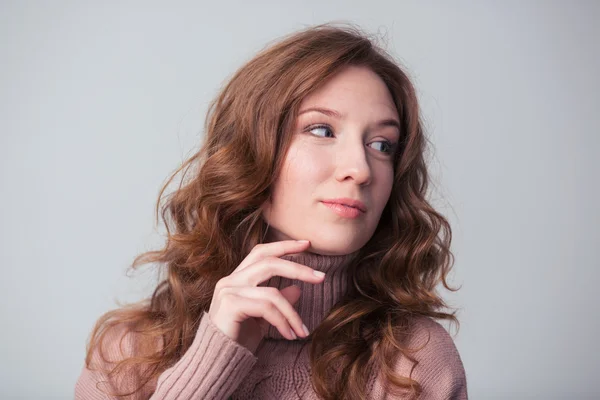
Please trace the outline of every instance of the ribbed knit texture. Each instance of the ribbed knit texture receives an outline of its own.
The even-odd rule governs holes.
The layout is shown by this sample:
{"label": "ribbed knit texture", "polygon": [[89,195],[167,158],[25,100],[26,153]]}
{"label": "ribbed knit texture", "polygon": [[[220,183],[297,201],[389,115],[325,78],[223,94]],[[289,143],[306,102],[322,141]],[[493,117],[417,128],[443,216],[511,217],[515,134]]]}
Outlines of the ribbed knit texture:
{"label": "ribbed knit texture", "polygon": [[[326,273],[324,281],[318,284],[309,283],[299,280],[292,280],[278,275],[259,285],[273,287],[280,289],[293,285],[298,286],[302,290],[300,298],[294,307],[311,333],[317,327],[347,290],[348,280],[347,266],[357,256],[358,252],[347,255],[335,256],[326,256],[313,253],[303,253],[281,256],[282,259],[309,266],[314,269]],[[279,339],[288,340],[274,326],[270,326],[265,338],[270,339]]]}
{"label": "ribbed knit texture", "polygon": [[[280,400],[303,399],[318,400],[310,382],[310,368],[308,354],[310,342],[301,338],[291,341],[282,336],[277,329],[271,326],[254,354],[219,330],[204,312],[193,344],[175,365],[162,373],[156,382],[148,385],[133,398],[142,399],[186,400],[191,399],[276,399]],[[411,330],[411,340],[406,344],[411,347],[424,347],[412,356],[419,362],[410,376],[419,382],[424,390],[421,399],[467,399],[466,377],[462,361],[451,337],[440,324],[429,318],[422,317],[415,320]],[[283,288],[293,284],[303,289],[300,299],[294,306],[311,333],[320,324],[347,289],[347,266],[357,253],[345,256],[325,256],[312,253],[303,253],[281,257],[326,272],[326,278],[322,284],[312,284],[280,277],[274,277],[259,285]],[[109,378],[102,371],[94,370],[94,366],[108,367],[114,364],[103,362],[95,353],[90,369],[84,366],[75,388],[75,399],[118,399],[107,395],[96,388],[98,382],[105,381],[100,387],[113,391],[133,388],[138,375],[131,373]],[[115,360],[135,354],[135,337],[130,333],[126,334],[121,352],[117,344],[124,329],[114,332],[109,338],[108,359]],[[367,392],[370,399],[384,400],[400,399],[384,392],[382,379],[376,370],[370,372]],[[404,376],[409,376],[414,364],[404,357],[400,357],[394,370]]]}

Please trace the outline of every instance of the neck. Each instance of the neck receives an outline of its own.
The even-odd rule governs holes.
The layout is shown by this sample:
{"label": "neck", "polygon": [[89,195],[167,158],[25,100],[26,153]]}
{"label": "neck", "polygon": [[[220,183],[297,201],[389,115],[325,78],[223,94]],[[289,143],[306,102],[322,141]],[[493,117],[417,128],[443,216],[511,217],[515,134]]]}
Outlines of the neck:
{"label": "neck", "polygon": [[[258,286],[274,287],[280,290],[291,285],[298,286],[302,290],[300,298],[294,307],[311,333],[319,325],[328,314],[336,303],[341,299],[346,292],[348,285],[348,267],[358,252],[345,255],[323,255],[307,252],[291,254],[280,257],[285,260],[296,262],[326,273],[324,281],[318,284],[309,283],[299,280],[293,280],[278,276],[273,277]],[[274,326],[269,326],[265,339],[285,339]]]}

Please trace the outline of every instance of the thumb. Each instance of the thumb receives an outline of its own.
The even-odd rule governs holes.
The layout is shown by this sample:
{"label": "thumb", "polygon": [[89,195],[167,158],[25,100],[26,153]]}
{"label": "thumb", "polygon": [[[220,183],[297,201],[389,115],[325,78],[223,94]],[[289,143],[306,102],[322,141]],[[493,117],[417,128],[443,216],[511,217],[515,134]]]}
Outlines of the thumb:
{"label": "thumb", "polygon": [[299,299],[301,295],[302,291],[298,286],[296,286],[292,285],[280,290],[281,293],[288,302],[293,305],[298,302]]}

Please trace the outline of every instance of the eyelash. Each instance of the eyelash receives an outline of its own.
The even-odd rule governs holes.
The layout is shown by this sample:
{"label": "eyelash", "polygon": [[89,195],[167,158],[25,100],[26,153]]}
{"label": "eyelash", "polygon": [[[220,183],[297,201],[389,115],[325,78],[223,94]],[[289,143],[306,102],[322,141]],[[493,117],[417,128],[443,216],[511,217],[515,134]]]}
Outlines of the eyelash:
{"label": "eyelash", "polygon": [[[329,131],[333,131],[329,125],[317,124],[319,125],[312,125],[306,128],[306,131],[309,132],[315,129],[328,129]],[[380,141],[376,141],[383,143],[387,145],[389,150],[387,151],[380,151],[381,153],[388,154],[392,154],[395,146],[390,141],[386,140],[382,140]],[[324,137],[325,139],[325,136],[313,135],[319,137]]]}

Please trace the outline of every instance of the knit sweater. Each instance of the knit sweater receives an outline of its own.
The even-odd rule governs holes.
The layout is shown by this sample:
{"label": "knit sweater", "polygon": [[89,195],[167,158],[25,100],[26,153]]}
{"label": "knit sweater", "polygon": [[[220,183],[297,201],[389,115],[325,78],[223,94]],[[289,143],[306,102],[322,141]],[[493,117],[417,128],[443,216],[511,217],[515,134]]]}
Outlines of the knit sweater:
{"label": "knit sweater", "polygon": [[[227,336],[212,323],[208,313],[204,312],[192,344],[175,364],[160,375],[157,380],[146,385],[134,398],[148,400],[237,399],[319,399],[310,384],[309,337],[292,341],[282,336],[272,325],[254,353]],[[418,363],[411,373],[414,363],[401,355],[395,363],[395,372],[418,381],[423,389],[420,399],[467,399],[466,375],[461,358],[451,337],[442,325],[430,318],[418,316],[411,325],[408,346],[422,349],[411,355]],[[292,284],[299,286],[302,290],[300,299],[294,306],[311,333],[346,292],[348,281],[347,267],[356,253],[345,256],[325,256],[306,252],[280,257],[306,265],[326,273],[325,280],[318,285],[276,276],[258,286],[275,287],[281,289]],[[99,387],[108,392],[134,390],[138,374],[126,373],[110,377],[102,371],[116,364],[104,361],[94,352],[89,369],[84,365],[75,387],[75,398],[83,400],[118,399],[105,394]],[[105,354],[111,362],[136,354],[136,335],[122,326],[107,333]],[[371,369],[366,390],[369,399],[376,400],[401,399],[385,392],[382,375],[375,369]],[[118,340],[124,335],[121,345]]]}

